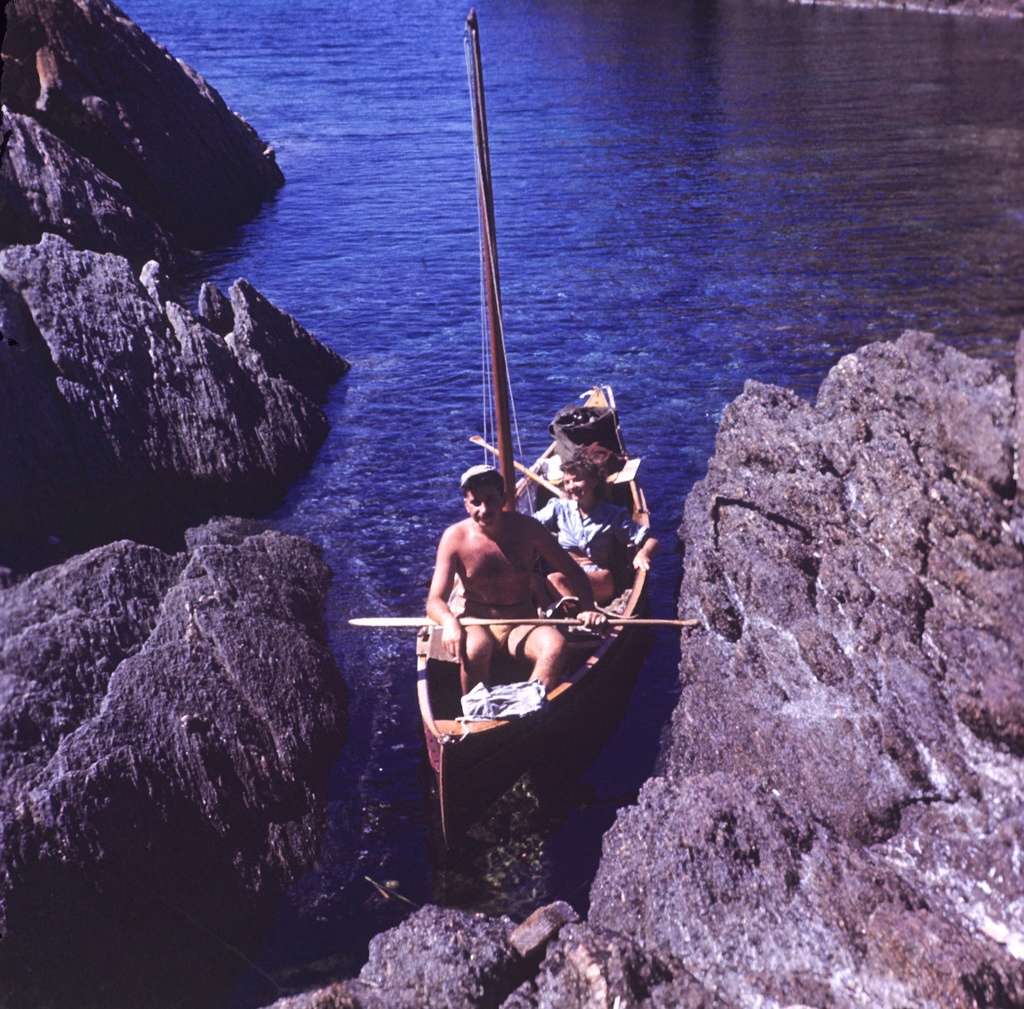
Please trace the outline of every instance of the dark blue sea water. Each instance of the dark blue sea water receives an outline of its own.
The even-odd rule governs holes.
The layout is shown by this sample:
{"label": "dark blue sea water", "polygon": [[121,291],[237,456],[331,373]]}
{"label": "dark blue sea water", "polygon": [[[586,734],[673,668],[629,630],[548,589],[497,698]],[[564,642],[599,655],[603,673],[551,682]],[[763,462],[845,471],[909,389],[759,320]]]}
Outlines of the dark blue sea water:
{"label": "dark blue sea water", "polygon": [[[543,449],[549,416],[594,382],[615,387],[630,448],[638,455],[663,552],[654,586],[654,611],[671,615],[680,565],[672,544],[685,494],[703,472],[721,411],[749,378],[791,386],[808,396],[842,353],[910,327],[932,330],[959,347],[1007,362],[1024,315],[1024,24],[887,12],[837,11],[753,0],[481,2],[480,11],[509,355],[525,456]],[[678,647],[670,634],[657,640],[624,721],[578,795],[557,815],[537,812],[529,794],[514,798],[452,867],[431,851],[422,781],[411,638],[346,629],[348,615],[420,613],[438,534],[459,512],[455,475],[479,458],[466,439],[480,428],[479,290],[471,131],[461,31],[467,7],[442,0],[357,4],[316,0],[125,0],[126,11],[175,54],[199,69],[275,148],[288,184],[260,215],[202,261],[199,273],[225,284],[243,275],[355,365],[327,404],[333,430],[308,476],[297,485],[272,522],[318,541],[335,573],[328,614],[333,645],[352,695],[351,736],[333,783],[332,828],[320,871],[302,881],[282,911],[261,963],[286,988],[313,979],[320,969],[358,969],[366,937],[409,911],[363,879],[393,880],[407,897],[519,914],[554,895],[583,908],[604,829],[652,768],[659,729],[672,706]],[[237,1003],[267,1001],[274,989],[254,979]]]}

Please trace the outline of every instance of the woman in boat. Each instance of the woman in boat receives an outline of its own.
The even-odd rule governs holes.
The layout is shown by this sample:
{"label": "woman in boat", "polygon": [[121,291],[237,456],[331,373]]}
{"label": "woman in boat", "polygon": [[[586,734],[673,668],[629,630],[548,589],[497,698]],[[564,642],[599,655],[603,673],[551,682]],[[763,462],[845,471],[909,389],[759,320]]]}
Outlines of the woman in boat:
{"label": "woman in boat", "polygon": [[[562,465],[564,498],[553,498],[534,515],[535,519],[556,534],[560,545],[567,550],[588,575],[596,602],[601,605],[611,602],[616,593],[616,574],[621,572],[622,564],[615,561],[632,551],[632,566],[638,570],[647,571],[658,545],[648,528],[633,521],[628,509],[613,504],[604,497],[608,474],[621,467],[621,458],[601,445],[591,444],[580,448]],[[571,597],[572,591],[566,579],[557,571],[548,576],[548,582],[558,598]]]}

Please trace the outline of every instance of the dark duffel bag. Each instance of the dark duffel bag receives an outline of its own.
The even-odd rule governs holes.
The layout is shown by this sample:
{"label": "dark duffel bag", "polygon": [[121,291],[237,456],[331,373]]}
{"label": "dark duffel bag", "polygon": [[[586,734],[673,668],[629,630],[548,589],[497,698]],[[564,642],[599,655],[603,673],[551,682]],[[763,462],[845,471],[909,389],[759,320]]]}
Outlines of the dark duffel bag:
{"label": "dark duffel bag", "polygon": [[578,405],[569,405],[558,412],[550,425],[549,429],[558,447],[558,453],[564,461],[569,458],[578,446],[597,443],[613,451],[619,451],[615,411],[606,407],[601,408]]}

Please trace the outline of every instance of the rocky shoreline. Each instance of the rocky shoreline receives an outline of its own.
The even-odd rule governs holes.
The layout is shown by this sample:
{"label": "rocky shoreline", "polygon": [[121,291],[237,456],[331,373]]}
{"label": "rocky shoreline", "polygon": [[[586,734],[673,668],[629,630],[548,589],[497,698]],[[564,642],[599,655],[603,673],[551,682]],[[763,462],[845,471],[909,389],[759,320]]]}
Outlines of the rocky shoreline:
{"label": "rocky shoreline", "polygon": [[[3,494],[0,534],[0,1006],[208,1004],[236,971],[279,895],[318,856],[326,775],[344,734],[344,688],[325,641],[322,612],[329,574],[313,545],[222,514],[266,512],[310,462],[326,432],[323,398],[349,365],[241,279],[225,294],[205,284],[193,311],[175,293],[176,270],[273,196],[284,180],[272,151],[201,76],[154,43],[107,0],[13,0],[5,6],[0,221],[0,362]],[[689,495],[680,532],[686,555],[679,611],[702,622],[683,642],[679,699],[657,773],[607,834],[585,921],[563,905],[518,928],[510,920],[427,906],[375,939],[360,977],[278,1001],[278,1009],[398,1006],[612,1007],[1024,1007],[1024,633],[1014,611],[1024,589],[1023,344],[1015,381],[919,333],[843,358],[810,405],[786,390],[751,383],[725,414],[707,476]],[[1020,16],[1019,2],[927,6],[928,10]]]}
{"label": "rocky shoreline", "polygon": [[199,74],[158,46],[108,0],[15,0],[7,5],[0,88],[5,149],[0,168],[0,379],[11,393],[0,406],[0,423],[8,434],[0,449],[6,489],[0,507],[0,567],[26,571],[126,535],[172,548],[185,529],[215,514],[264,514],[310,463],[328,428],[321,405],[331,384],[349,369],[346,362],[241,280],[226,297],[206,284],[195,313],[182,306],[173,281],[190,248],[212,242],[255,211],[284,181],[271,150]]}
{"label": "rocky shoreline", "polygon": [[822,384],[813,407],[783,390],[750,383],[723,418],[707,476],[688,497],[682,530],[686,553],[680,608],[700,615],[709,631],[685,643],[680,672],[682,688],[660,774],[610,832],[592,894],[591,923],[625,930],[645,947],[671,952],[712,991],[740,1005],[1020,1005],[1024,999],[1024,876],[1018,859],[1024,778],[1024,632],[1013,611],[1024,586],[1024,518],[1018,497],[1020,391],[992,366],[941,346],[925,334],[907,333],[896,343],[872,345],[841,360]]}
{"label": "rocky shoreline", "polygon": [[[824,381],[813,406],[785,389],[751,383],[725,413],[706,478],[689,493],[680,534],[685,552],[679,614],[699,616],[703,627],[683,638],[680,697],[655,775],[607,833],[586,922],[557,922],[545,951],[523,957],[511,943],[512,922],[425,909],[371,944],[370,962],[357,979],[276,1003],[276,1009],[438,1005],[514,1009],[605,1006],[770,1007],[1019,1007],[1024,1003],[1024,632],[1015,607],[1024,594],[1024,507],[1018,483],[1023,452],[1024,337],[1014,384],[991,365],[942,346],[926,334],[910,333],[843,358]],[[443,961],[444,985],[435,985],[426,966]],[[392,968],[382,975],[378,961],[386,947]]]}
{"label": "rocky shoreline", "polygon": [[[263,531],[255,521],[215,520],[188,533],[186,553],[170,554],[125,540],[102,546],[0,591],[0,630],[3,700],[0,716],[0,970],[5,980],[2,1005],[134,1004],[155,1004],[141,995],[154,984],[195,1004],[240,966],[209,938],[232,944],[251,939],[278,895],[316,858],[324,825],[324,781],[342,740],[345,704],[341,681],[324,636],[323,603],[330,576],[315,547],[299,538]],[[115,958],[114,972],[96,967]]]}
{"label": "rocky shoreline", "polygon": [[0,424],[21,434],[0,445],[6,492],[0,506],[0,562],[17,565],[54,547],[79,549],[125,536],[161,543],[181,529],[213,514],[258,514],[269,509],[309,464],[328,427],[318,403],[349,366],[242,280],[232,286],[229,300],[211,285],[204,286],[196,314],[166,297],[157,263],[149,263],[138,280],[125,258],[75,249],[63,239],[47,233],[35,246],[12,246],[0,252],[0,329],[13,344],[0,348],[0,376],[12,393],[0,407]]}
{"label": "rocky shoreline", "polygon": [[270,149],[200,75],[162,49],[107,0],[14,0],[4,5],[0,188],[0,473],[0,905],[0,1006],[208,1004],[237,976],[282,892],[317,859],[324,827],[326,778],[344,738],[345,692],[324,634],[323,609],[330,574],[313,544],[225,514],[259,515],[273,507],[311,462],[328,429],[322,404],[349,364],[241,279],[226,294],[204,283],[195,310],[183,306],[176,279],[196,248],[215,245],[285,181]]}

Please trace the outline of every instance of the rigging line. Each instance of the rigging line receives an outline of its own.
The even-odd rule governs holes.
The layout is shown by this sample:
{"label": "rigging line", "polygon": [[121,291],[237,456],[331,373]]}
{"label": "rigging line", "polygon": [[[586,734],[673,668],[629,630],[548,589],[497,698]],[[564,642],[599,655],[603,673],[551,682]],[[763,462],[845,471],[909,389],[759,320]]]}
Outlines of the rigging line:
{"label": "rigging line", "polygon": [[[502,300],[497,273],[497,253],[493,235],[485,235],[482,220],[481,222],[480,233],[482,309],[486,313],[486,300],[485,283],[486,273],[484,265],[483,249],[485,242],[489,251],[490,277],[490,287],[495,305],[496,341],[502,348],[506,369],[506,389],[508,385],[507,362]],[[477,172],[478,186],[483,174],[482,155],[477,151]],[[493,373],[493,364],[488,353],[486,357],[489,376]]]}
{"label": "rigging line", "polygon": [[[481,269],[480,286],[480,316],[481,338],[480,345],[482,394],[481,398],[482,410],[482,428],[487,439],[493,442],[494,438],[493,424],[493,389],[489,348],[488,344],[484,287],[484,277]],[[482,450],[484,463],[489,462],[486,450]]]}
{"label": "rigging line", "polygon": [[[483,248],[484,238],[481,232],[479,244],[480,266],[479,309],[481,339],[480,346],[482,382],[482,425],[487,437],[492,442],[496,440],[496,408],[493,379],[494,364],[491,357],[488,330],[486,295],[486,279],[483,264]],[[486,451],[482,449],[484,462],[489,462]]]}
{"label": "rigging line", "polygon": [[[493,233],[486,233],[481,219],[479,231],[479,245],[481,268],[481,319],[483,378],[485,388],[484,425],[485,438],[490,439],[490,423],[494,413],[493,393],[490,381],[493,369],[487,344],[485,316],[486,312],[486,275],[483,252],[485,241],[489,250],[490,278],[496,309],[497,339],[504,351],[505,365],[505,384],[510,406],[512,432],[519,457],[524,458],[523,449],[508,363],[503,316],[502,298],[497,273],[497,250]],[[477,107],[477,97],[474,89],[472,41],[468,28],[464,33],[464,47],[467,75],[467,83],[471,98],[470,108],[474,133],[476,129]],[[479,193],[484,175],[483,154],[478,145],[474,144],[475,174]],[[532,485],[528,482],[526,486],[531,513],[535,510],[535,499]],[[487,453],[483,449],[486,461]]]}
{"label": "rigging line", "polygon": [[[521,440],[515,401],[512,389],[512,383],[506,354],[506,372],[508,379],[508,394],[512,420],[512,427],[517,451],[519,459],[526,459]],[[532,481],[526,480],[526,488],[527,498],[531,514],[536,511],[536,505]]]}
{"label": "rigging line", "polygon": [[[481,398],[482,420],[481,427],[485,440],[493,442],[492,420],[494,408],[491,375],[490,358],[487,341],[486,300],[485,288],[486,280],[483,264],[484,235],[482,226],[478,226],[478,254],[480,264],[479,293],[481,345]],[[473,85],[471,38],[468,28],[464,32],[464,50],[467,78],[467,87],[471,99],[470,106],[471,132],[475,134],[476,104]],[[482,169],[479,154],[474,143],[474,170],[478,191],[481,184]],[[482,449],[484,464],[489,461],[486,450]]]}

